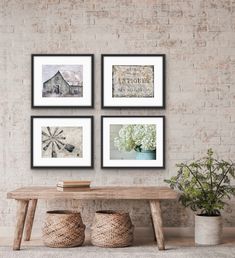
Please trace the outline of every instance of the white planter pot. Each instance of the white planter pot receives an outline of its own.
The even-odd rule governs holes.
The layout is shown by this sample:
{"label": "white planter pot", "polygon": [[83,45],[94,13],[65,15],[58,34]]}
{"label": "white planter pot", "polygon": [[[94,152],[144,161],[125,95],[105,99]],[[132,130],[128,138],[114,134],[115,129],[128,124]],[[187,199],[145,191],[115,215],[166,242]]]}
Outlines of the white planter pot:
{"label": "white planter pot", "polygon": [[222,235],[222,217],[220,216],[203,216],[195,215],[195,244],[202,245],[217,245],[221,243]]}

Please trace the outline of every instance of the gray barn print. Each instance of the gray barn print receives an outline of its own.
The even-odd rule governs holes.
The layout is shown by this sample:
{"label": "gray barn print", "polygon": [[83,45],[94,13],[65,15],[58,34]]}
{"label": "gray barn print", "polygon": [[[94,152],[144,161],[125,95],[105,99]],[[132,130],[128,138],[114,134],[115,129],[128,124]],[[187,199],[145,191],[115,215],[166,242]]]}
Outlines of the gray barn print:
{"label": "gray barn print", "polygon": [[82,127],[42,127],[42,157],[45,158],[82,158]]}
{"label": "gray barn print", "polygon": [[83,97],[83,66],[81,65],[43,65],[42,68],[42,73],[43,87],[42,96],[45,97]]}

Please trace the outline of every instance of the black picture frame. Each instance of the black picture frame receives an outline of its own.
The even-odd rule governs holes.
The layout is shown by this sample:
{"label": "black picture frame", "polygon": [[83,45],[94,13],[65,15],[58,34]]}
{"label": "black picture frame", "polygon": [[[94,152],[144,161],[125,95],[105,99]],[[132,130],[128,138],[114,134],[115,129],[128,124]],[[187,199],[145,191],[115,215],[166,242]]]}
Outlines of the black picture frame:
{"label": "black picture frame", "polygon": [[[94,54],[31,54],[31,107],[32,109],[41,108],[43,109],[48,108],[94,108]],[[37,57],[75,57],[73,56],[81,57],[90,57],[91,59],[91,101],[91,105],[81,105],[83,106],[75,105],[36,105],[35,102],[34,97],[35,91],[34,86],[35,88],[34,81],[34,75],[35,71],[34,66],[34,59]]]}
{"label": "black picture frame", "polygon": [[[113,109],[126,108],[130,109],[135,108],[144,108],[161,109],[165,109],[166,105],[166,59],[166,55],[164,54],[101,54],[101,108],[104,109]],[[104,76],[105,71],[104,66],[104,60],[107,56],[108,58],[113,57],[161,57],[162,59],[162,97],[161,95],[162,101],[162,105],[155,105],[157,106],[151,105],[152,106],[146,105],[140,105],[142,106],[134,105],[124,105],[126,106],[121,105],[115,106],[109,105],[105,105],[104,100],[104,91],[105,93],[104,84]]]}
{"label": "black picture frame", "polygon": [[[101,116],[101,168],[104,169],[136,169],[165,169],[165,146],[166,122],[165,116],[135,116],[137,115],[129,116],[109,116],[103,115],[105,116]],[[103,162],[104,154],[104,146],[103,141],[104,143],[104,137],[103,133],[104,129],[104,119],[107,118],[150,118],[158,118],[162,119],[162,165],[160,166],[143,166],[139,167],[133,166],[108,166],[104,165],[104,160]],[[108,137],[110,137],[109,134]]]}
{"label": "black picture frame", "polygon": [[[31,165],[31,169],[92,169],[94,166],[94,117],[92,116],[31,116],[31,144],[31,159],[30,163]],[[91,141],[90,148],[90,165],[84,166],[40,166],[34,165],[34,120],[37,119],[42,119],[46,119],[90,119],[91,123],[90,125],[91,127],[90,143]]]}

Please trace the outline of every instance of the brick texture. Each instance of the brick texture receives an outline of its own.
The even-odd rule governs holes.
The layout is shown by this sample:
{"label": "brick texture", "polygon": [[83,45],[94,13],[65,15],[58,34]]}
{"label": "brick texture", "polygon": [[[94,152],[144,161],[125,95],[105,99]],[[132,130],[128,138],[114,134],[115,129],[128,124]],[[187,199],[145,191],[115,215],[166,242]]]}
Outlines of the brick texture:
{"label": "brick texture", "polygon": [[[54,185],[60,179],[90,179],[97,185],[163,185],[163,179],[175,174],[175,163],[196,158],[205,153],[207,148],[212,147],[222,158],[235,160],[235,36],[235,5],[233,0],[179,0],[175,1],[169,0],[95,0],[1,0],[0,5],[0,75],[1,81],[0,104],[0,175],[0,226],[13,227],[15,220],[15,203],[11,200],[6,200],[6,192],[17,187],[32,185]],[[101,110],[100,81],[100,53],[166,53],[166,109],[160,111],[152,109],[130,110],[126,109],[114,110]],[[100,170],[100,115],[131,115],[166,115],[166,170]],[[30,55],[33,53],[95,53],[95,109],[91,110],[79,109],[31,110],[31,70]],[[30,115],[88,115],[95,115],[95,170],[30,170]],[[86,209],[83,202],[70,201],[64,202],[52,201],[54,202],[39,202],[39,207],[35,222],[39,228],[45,210],[63,207],[81,209],[85,223],[90,224],[95,210],[108,208],[129,210],[135,226],[150,226],[149,206],[143,201],[121,202],[86,202]],[[173,202],[164,202],[164,223],[168,226],[193,226],[193,213]],[[235,226],[235,206],[234,199],[224,213],[225,225]]]}

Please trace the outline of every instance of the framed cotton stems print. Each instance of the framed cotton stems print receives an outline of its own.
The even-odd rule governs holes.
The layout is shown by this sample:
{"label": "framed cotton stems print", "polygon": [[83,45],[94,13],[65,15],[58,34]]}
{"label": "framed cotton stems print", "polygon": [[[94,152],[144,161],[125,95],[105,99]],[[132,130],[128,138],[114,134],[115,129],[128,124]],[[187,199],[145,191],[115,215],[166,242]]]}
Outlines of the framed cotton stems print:
{"label": "framed cotton stems print", "polygon": [[93,117],[64,116],[60,117],[52,116],[33,116],[31,119],[31,168],[77,168],[81,167],[85,168],[89,168],[93,167]]}
{"label": "framed cotton stems print", "polygon": [[102,128],[101,136],[102,140],[101,145],[101,163],[102,168],[164,168],[164,127],[164,116],[102,116],[101,120]]}
{"label": "framed cotton stems print", "polygon": [[48,55],[34,54],[32,56],[32,107],[71,107],[93,107],[93,60],[94,58],[92,54],[77,55],[53,54]]}
{"label": "framed cotton stems print", "polygon": [[135,107],[164,108],[165,103],[165,55],[119,55],[102,55],[102,108]]}

